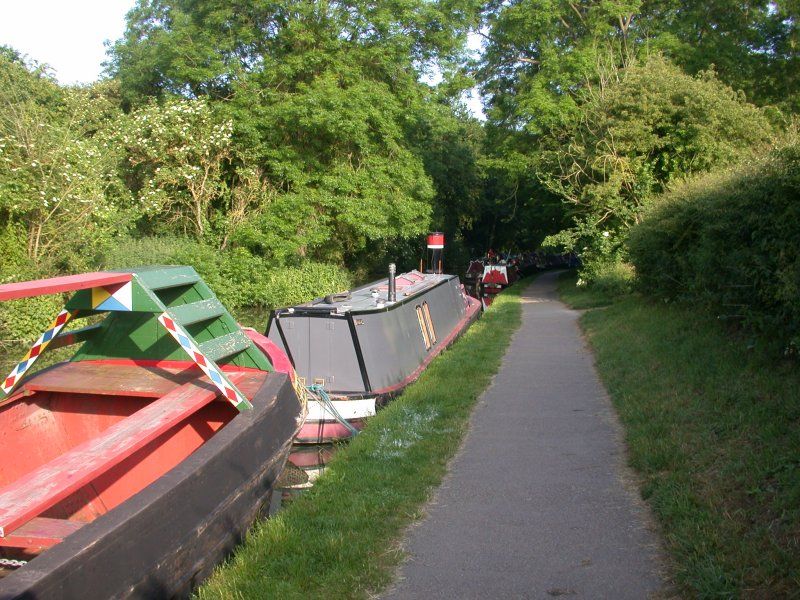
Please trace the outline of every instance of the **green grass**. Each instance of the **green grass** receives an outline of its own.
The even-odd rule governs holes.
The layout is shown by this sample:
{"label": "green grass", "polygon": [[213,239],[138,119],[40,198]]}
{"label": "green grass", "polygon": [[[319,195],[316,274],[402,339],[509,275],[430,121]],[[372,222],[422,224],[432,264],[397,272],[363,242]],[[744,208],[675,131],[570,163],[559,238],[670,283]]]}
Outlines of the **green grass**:
{"label": "green grass", "polygon": [[414,385],[371,420],[366,429],[337,455],[310,492],[298,498],[275,517],[258,523],[232,558],[198,591],[199,598],[366,598],[391,583],[395,569],[403,557],[399,542],[407,525],[421,517],[425,503],[446,472],[447,463],[460,446],[474,403],[496,372],[512,334],[521,322],[520,294],[526,281],[505,291],[476,324],[449,350],[435,360]]}
{"label": "green grass", "polygon": [[558,281],[558,291],[563,301],[575,309],[581,310],[602,307],[609,305],[614,301],[614,295],[596,287],[577,286],[578,276],[575,270],[569,270],[560,275]]}
{"label": "green grass", "polygon": [[604,310],[591,311],[582,316],[582,325],[595,352],[597,366],[624,425],[631,464],[642,477],[642,493],[658,519],[672,565],[675,580],[687,597],[716,598],[769,598],[800,597],[800,374],[795,363],[776,363],[758,355],[711,318],[683,306],[656,304],[634,295],[619,299]]}

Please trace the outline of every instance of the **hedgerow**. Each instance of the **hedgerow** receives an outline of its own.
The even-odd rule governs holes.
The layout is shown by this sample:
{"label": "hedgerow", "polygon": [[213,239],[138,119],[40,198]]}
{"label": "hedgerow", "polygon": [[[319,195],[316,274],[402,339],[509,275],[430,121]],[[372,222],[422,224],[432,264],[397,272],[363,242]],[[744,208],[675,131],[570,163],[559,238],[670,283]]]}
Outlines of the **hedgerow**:
{"label": "hedgerow", "polygon": [[741,323],[794,351],[800,343],[800,226],[800,143],[794,142],[772,152],[760,161],[703,176],[684,183],[654,203],[642,223],[632,229],[628,243],[631,260],[635,266],[639,285],[645,292],[668,298],[689,300],[714,311],[720,318]]}

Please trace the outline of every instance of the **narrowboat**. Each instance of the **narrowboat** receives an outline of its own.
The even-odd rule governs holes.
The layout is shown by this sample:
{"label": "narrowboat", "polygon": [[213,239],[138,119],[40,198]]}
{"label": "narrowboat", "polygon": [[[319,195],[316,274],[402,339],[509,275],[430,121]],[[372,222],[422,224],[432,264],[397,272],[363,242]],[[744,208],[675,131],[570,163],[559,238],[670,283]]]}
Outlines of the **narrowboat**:
{"label": "narrowboat", "polygon": [[394,265],[390,265],[388,277],[354,289],[272,312],[265,333],[290,359],[301,381],[310,386],[309,415],[297,439],[301,443],[322,443],[349,437],[375,412],[376,404],[398,393],[418,377],[434,357],[451,344],[480,315],[480,302],[467,295],[457,276],[442,273],[443,234],[437,233],[428,236],[428,270],[396,274]]}
{"label": "narrowboat", "polygon": [[516,282],[519,278],[516,266],[504,260],[496,264],[489,263],[485,265],[480,287],[481,293],[481,298],[484,306],[490,306],[497,294],[501,293],[504,289]]}
{"label": "narrowboat", "polygon": [[479,259],[475,259],[471,261],[466,273],[469,294],[480,300],[484,308],[490,306],[497,294],[518,280],[520,276],[516,259],[502,260],[498,261],[495,254],[491,251],[489,256]]}
{"label": "narrowboat", "polygon": [[[55,598],[166,597],[188,594],[234,547],[266,504],[304,417],[304,403],[287,361],[263,335],[243,330],[191,267],[155,267],[125,271],[103,272],[0,285],[0,301],[50,294],[72,294],[61,312],[2,383],[0,427],[6,457],[0,463],[0,558],[0,598]],[[33,373],[31,367],[47,349],[80,344],[70,359]],[[89,317],[86,327],[66,330],[73,321]],[[272,364],[282,362],[283,373]]]}

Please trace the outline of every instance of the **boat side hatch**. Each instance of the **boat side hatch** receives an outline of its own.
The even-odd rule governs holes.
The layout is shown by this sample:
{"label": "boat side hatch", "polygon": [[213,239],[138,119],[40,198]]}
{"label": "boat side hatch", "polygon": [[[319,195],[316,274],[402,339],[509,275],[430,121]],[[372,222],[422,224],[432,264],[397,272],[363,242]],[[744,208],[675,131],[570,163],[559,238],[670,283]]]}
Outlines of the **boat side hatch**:
{"label": "boat side hatch", "polygon": [[431,316],[429,306],[427,301],[422,302],[422,308],[431,342],[434,346],[437,343],[437,339],[435,330]]}

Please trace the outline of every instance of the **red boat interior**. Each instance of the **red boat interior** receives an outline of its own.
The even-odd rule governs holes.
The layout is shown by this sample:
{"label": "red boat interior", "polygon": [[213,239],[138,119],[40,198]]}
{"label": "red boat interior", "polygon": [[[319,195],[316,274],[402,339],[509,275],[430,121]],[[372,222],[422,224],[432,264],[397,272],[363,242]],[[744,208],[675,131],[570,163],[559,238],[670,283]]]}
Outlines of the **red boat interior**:
{"label": "red boat interior", "polygon": [[[0,434],[5,457],[0,463],[0,557],[26,559],[55,544],[74,531],[125,501],[177,465],[238,414],[193,363],[146,366],[129,361],[83,361],[58,364],[31,377],[9,398],[0,404]],[[229,379],[252,400],[268,373],[254,370],[228,371]]]}

